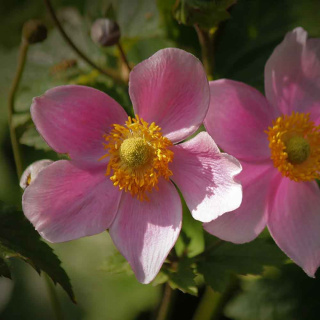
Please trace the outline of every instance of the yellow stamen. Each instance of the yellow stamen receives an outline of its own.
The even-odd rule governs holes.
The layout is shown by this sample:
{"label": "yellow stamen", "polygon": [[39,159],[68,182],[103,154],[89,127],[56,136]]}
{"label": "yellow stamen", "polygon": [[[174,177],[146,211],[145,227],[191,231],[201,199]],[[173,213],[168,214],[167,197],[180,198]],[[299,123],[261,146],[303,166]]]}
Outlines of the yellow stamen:
{"label": "yellow stamen", "polygon": [[274,162],[274,166],[281,172],[283,176],[287,177],[297,182],[300,181],[307,181],[319,178],[320,168],[320,126],[315,126],[314,122],[309,120],[309,114],[297,113],[293,112],[290,116],[286,115],[280,117],[273,121],[273,127],[269,127],[267,131],[271,153],[271,158]]}
{"label": "yellow stamen", "polygon": [[113,124],[113,129],[109,134],[104,136],[106,143],[103,144],[107,152],[101,159],[109,156],[109,162],[107,167],[106,174],[120,190],[130,192],[132,196],[136,196],[141,201],[148,199],[146,192],[151,192],[153,188],[157,189],[158,179],[162,176],[168,181],[173,172],[168,168],[168,164],[173,161],[173,152],[167,148],[172,146],[172,142],[167,138],[162,136],[161,128],[152,123],[150,125],[136,115],[136,118],[129,117],[124,126],[117,124]]}
{"label": "yellow stamen", "polygon": [[31,174],[29,174],[27,179],[27,183],[26,183],[28,187],[31,183]]}

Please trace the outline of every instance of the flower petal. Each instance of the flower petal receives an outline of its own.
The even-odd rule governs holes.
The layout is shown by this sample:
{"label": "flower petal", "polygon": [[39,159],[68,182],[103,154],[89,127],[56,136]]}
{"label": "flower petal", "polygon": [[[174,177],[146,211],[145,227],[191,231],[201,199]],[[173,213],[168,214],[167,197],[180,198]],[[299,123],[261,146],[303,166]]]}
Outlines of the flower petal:
{"label": "flower petal", "polygon": [[209,101],[209,91],[207,78],[201,62],[191,54],[179,49],[171,48],[167,48],[159,51],[148,59],[142,62],[135,67],[130,74],[129,91],[135,112],[142,118],[149,123],[154,122],[162,128],[162,132],[173,142],[179,142],[195,132],[202,123],[208,109]]}
{"label": "flower petal", "polygon": [[265,162],[258,165],[249,163],[242,162],[243,169],[237,178],[242,184],[243,192],[243,200],[241,205],[237,210],[225,214],[211,222],[204,224],[204,227],[206,231],[224,240],[236,243],[243,243],[248,242],[256,238],[266,226],[267,220],[267,197],[270,186],[270,181],[278,172],[272,166],[271,162]]}
{"label": "flower petal", "polygon": [[37,177],[25,191],[23,197],[23,210],[25,215],[35,227],[42,237],[51,242],[59,242],[66,241],[96,234],[106,230],[112,222],[116,214],[120,199],[121,193],[104,174],[104,171],[99,168],[91,171],[81,169],[75,166],[71,161],[61,160],[50,165],[39,173]]}
{"label": "flower petal", "polygon": [[279,186],[273,200],[273,204],[270,208],[268,226],[270,232],[278,246],[296,263],[303,268],[309,276],[313,277],[320,264],[320,216],[319,212],[320,204],[320,191],[316,182],[295,182],[287,178],[281,178]]}
{"label": "flower petal", "polygon": [[307,32],[301,28],[297,28],[287,34],[281,44],[277,46],[267,62],[265,68],[265,87],[266,97],[273,106],[280,109],[281,113],[291,115],[292,111],[299,112],[311,112],[311,119],[316,120],[318,125],[320,121],[320,44],[319,40],[307,40]]}
{"label": "flower petal", "polygon": [[201,132],[197,136],[190,140],[181,144],[171,147],[174,154],[174,159],[170,167],[173,173],[172,179],[177,185],[181,191],[190,210],[193,217],[197,220],[204,222],[208,222],[216,218],[226,212],[234,210],[239,207],[242,199],[242,192],[241,185],[234,181],[234,176],[238,174],[241,170],[241,164],[234,158],[226,153],[221,153],[209,134],[205,132]]}
{"label": "flower petal", "polygon": [[180,232],[182,217],[182,209],[179,195],[172,183],[164,180],[159,180],[159,191],[153,191],[149,197],[150,201],[141,202],[127,193],[123,194],[117,215],[110,229],[110,234],[116,246],[124,257],[128,260],[138,280],[142,283],[148,283],[154,279],[171,249],[174,245]]}
{"label": "flower petal", "polygon": [[251,161],[260,161],[270,157],[269,142],[265,132],[272,123],[276,116],[273,110],[269,107],[268,103],[261,93],[255,89],[243,83],[230,80],[223,79],[210,82],[210,92],[211,96],[209,109],[204,122],[206,128],[208,132],[222,149],[240,160]]}
{"label": "flower petal", "polygon": [[103,92],[89,87],[72,85],[55,87],[49,90],[43,95],[34,99],[31,108],[31,114],[37,129],[47,142],[56,152],[63,153],[68,153],[73,160],[89,162],[93,164],[99,164],[98,160],[105,152],[103,145],[103,134],[108,132],[112,129],[111,125],[115,123],[123,123],[127,120],[127,115],[120,105],[114,100]]}
{"label": "flower petal", "polygon": [[53,161],[52,160],[44,159],[45,160],[40,160],[33,163],[26,168],[23,173],[20,179],[20,186],[23,190],[27,188],[31,182],[33,182],[41,171],[49,165],[53,163]]}

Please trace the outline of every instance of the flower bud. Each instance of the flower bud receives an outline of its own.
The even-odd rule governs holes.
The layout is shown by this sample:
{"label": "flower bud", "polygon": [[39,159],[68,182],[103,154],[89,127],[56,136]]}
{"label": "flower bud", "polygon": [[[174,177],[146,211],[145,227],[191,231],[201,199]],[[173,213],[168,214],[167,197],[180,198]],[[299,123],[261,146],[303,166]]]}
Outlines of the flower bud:
{"label": "flower bud", "polygon": [[102,19],[97,19],[93,24],[91,28],[91,39],[97,44],[104,47],[111,46],[119,42],[120,36],[120,30],[119,26],[115,21],[105,18]]}
{"label": "flower bud", "polygon": [[40,160],[35,162],[28,166],[24,172],[23,173],[20,180],[20,187],[24,190],[34,181],[40,172],[53,162],[52,160],[48,160],[44,159],[46,160]]}
{"label": "flower bud", "polygon": [[47,29],[45,25],[39,20],[32,19],[24,23],[22,31],[22,36],[29,44],[33,44],[38,43],[44,41],[47,37]]}

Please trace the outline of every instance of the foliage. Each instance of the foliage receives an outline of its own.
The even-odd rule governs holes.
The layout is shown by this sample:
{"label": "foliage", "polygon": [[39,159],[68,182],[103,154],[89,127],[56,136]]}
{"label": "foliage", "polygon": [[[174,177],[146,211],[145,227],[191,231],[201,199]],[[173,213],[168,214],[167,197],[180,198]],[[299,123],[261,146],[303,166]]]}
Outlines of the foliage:
{"label": "foliage", "polygon": [[198,263],[198,271],[204,275],[205,280],[213,289],[221,292],[225,289],[229,281],[231,275],[236,274],[242,275],[253,274],[261,274],[265,266],[281,266],[287,259],[286,257],[275,244],[268,239],[264,238],[259,238],[249,243],[239,245],[230,243],[216,242],[212,250],[208,250],[204,258]]}
{"label": "foliage", "polygon": [[47,244],[40,240],[40,236],[30,223],[27,221],[22,212],[6,206],[0,202],[0,276],[3,276],[11,278],[11,273],[8,265],[11,258],[17,258],[29,263],[39,274],[42,271],[46,272],[55,283],[59,283],[69,296],[72,301],[75,302],[75,297],[67,274],[61,266],[61,262],[50,247]]}
{"label": "foliage", "polygon": [[236,0],[213,0],[209,1],[203,0],[178,0],[175,5],[173,11],[175,18],[181,23],[192,26],[196,24],[199,25],[200,28],[209,30],[218,26],[222,22],[230,18],[228,10],[232,5],[236,3]]}
{"label": "foliage", "polygon": [[293,319],[302,319],[315,320],[319,318],[318,310],[319,292],[319,288],[320,280],[309,278],[300,268],[293,264],[286,264],[281,269],[267,268],[262,277],[244,277],[242,280],[242,292],[229,303],[226,309],[227,316],[236,320],[270,320]]}

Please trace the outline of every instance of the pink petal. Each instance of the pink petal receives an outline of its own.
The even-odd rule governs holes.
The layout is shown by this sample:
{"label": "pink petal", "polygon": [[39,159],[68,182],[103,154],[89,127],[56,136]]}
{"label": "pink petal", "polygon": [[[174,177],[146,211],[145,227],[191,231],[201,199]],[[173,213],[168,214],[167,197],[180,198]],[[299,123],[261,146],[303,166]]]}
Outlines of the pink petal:
{"label": "pink petal", "polygon": [[47,167],[49,165],[53,163],[53,161],[52,160],[44,159],[45,160],[40,160],[33,163],[26,168],[22,175],[20,179],[20,186],[23,190],[27,188],[31,182],[33,182],[41,171]]}
{"label": "pink petal", "polygon": [[172,179],[177,185],[181,191],[190,210],[193,217],[197,220],[204,222],[208,222],[216,218],[226,212],[231,211],[239,207],[242,199],[242,190],[241,185],[234,180],[234,176],[238,174],[241,170],[241,164],[234,158],[226,153],[221,153],[209,134],[205,132],[201,132],[194,138],[184,143],[171,147],[174,154],[174,159],[170,167],[173,173]]}
{"label": "pink petal", "polygon": [[196,57],[182,50],[173,48],[167,48],[159,51],[148,59],[137,65],[130,74],[129,91],[135,112],[142,118],[149,123],[154,122],[162,128],[162,132],[173,142],[178,142],[184,139],[196,131],[202,122],[208,109],[209,99],[209,92],[208,83],[205,72],[201,63]]}
{"label": "pink petal", "polygon": [[226,213],[214,221],[204,224],[205,230],[214,235],[224,240],[236,243],[243,243],[248,242],[256,238],[266,226],[267,220],[267,198],[270,187],[270,181],[278,172],[272,166],[271,160],[260,164],[254,164],[242,162],[243,169],[237,178],[242,184],[243,190],[243,200],[240,208],[232,212]]}
{"label": "pink petal", "polygon": [[222,149],[240,160],[251,161],[260,161],[270,157],[269,143],[265,132],[276,117],[275,113],[261,93],[249,86],[240,82],[223,79],[210,82],[210,92],[211,96],[209,109],[204,122],[206,128],[208,132]]}
{"label": "pink petal", "polygon": [[31,114],[37,129],[47,142],[56,152],[63,153],[68,153],[73,160],[89,162],[93,165],[99,164],[98,160],[105,152],[103,145],[103,134],[109,132],[112,124],[117,123],[124,124],[127,118],[126,113],[116,101],[104,93],[90,87],[71,85],[53,88],[49,90],[43,95],[34,99],[31,108]]}
{"label": "pink petal", "polygon": [[289,114],[293,111],[300,112],[311,112],[311,118],[318,120],[320,116],[320,44],[319,40],[307,40],[307,32],[301,28],[297,28],[287,34],[281,44],[277,46],[267,62],[265,69],[265,90],[267,98],[273,106],[280,109],[281,113],[285,114]]}
{"label": "pink petal", "polygon": [[148,283],[154,279],[171,249],[174,245],[178,237],[181,228],[182,212],[181,202],[178,193],[172,183],[164,180],[159,180],[159,191],[153,191],[149,196],[150,201],[141,202],[127,193],[124,193],[120,204],[118,213],[110,229],[110,234],[116,246],[124,257],[128,260],[138,280],[142,283]]}
{"label": "pink petal", "polygon": [[61,160],[50,165],[39,173],[36,180],[25,190],[23,197],[23,210],[25,215],[35,227],[42,237],[51,242],[59,242],[66,241],[96,234],[108,229],[116,214],[120,199],[121,193],[104,174],[104,170],[98,169],[89,171],[78,168],[71,161]]}
{"label": "pink petal", "polygon": [[316,182],[294,182],[287,178],[282,178],[274,198],[273,203],[270,207],[268,226],[270,232],[278,246],[296,263],[303,268],[309,276],[313,277],[320,264],[320,216],[319,212],[320,204],[320,191]]}

